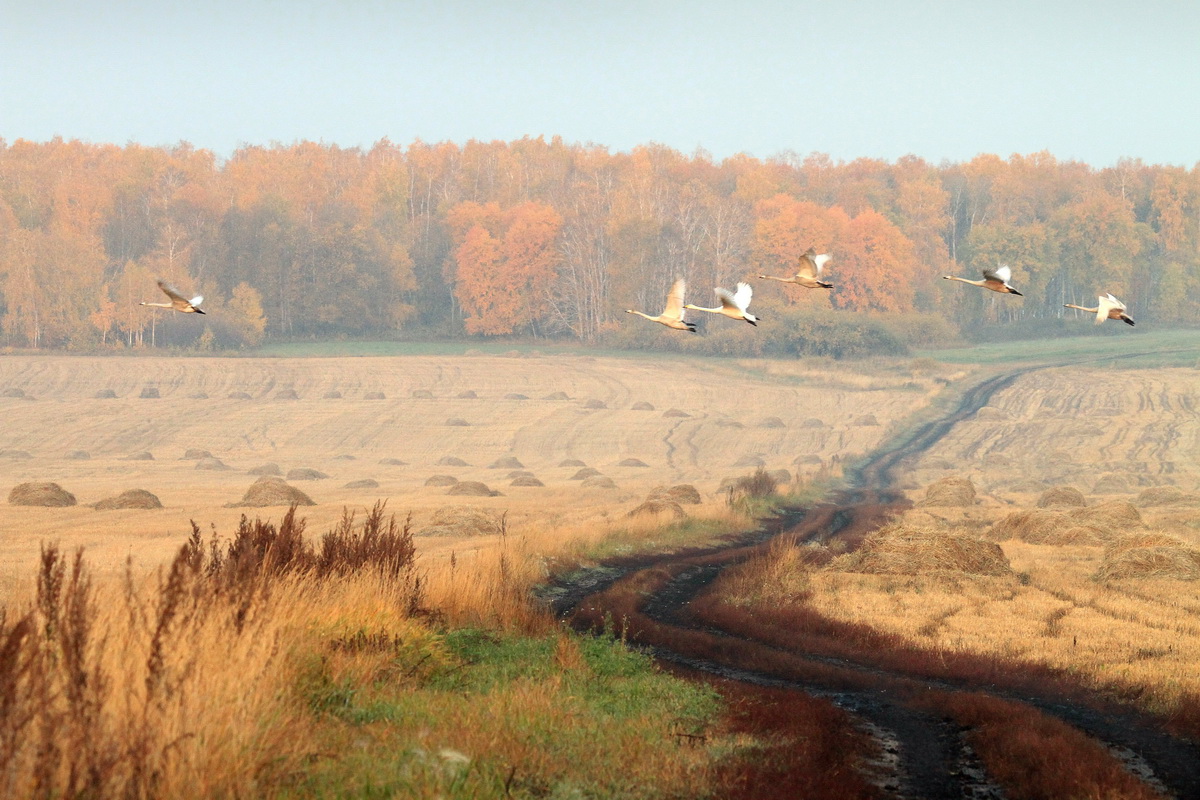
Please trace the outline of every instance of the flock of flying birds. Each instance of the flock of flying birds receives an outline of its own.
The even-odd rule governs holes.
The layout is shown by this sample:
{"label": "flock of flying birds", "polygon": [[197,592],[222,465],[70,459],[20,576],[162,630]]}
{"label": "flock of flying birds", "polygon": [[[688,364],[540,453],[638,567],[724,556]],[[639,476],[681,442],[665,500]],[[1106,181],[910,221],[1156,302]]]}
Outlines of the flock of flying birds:
{"label": "flock of flying birds", "polygon": [[[707,308],[684,303],[685,280],[677,279],[668,293],[666,306],[660,315],[653,316],[631,309],[626,311],[676,330],[696,332],[696,325],[684,319],[687,309],[718,314],[756,326],[759,318],[748,311],[753,289],[748,283],[739,282],[734,292],[721,288],[714,289],[721,302],[719,307]],[[811,289],[832,289],[834,284],[821,280],[824,266],[831,258],[831,254],[817,254],[811,246],[800,258],[797,272],[787,278],[759,274],[758,278],[793,284]],[[1011,270],[1006,264],[993,269],[982,270],[983,280],[974,280],[948,275],[943,279],[958,281],[1004,294],[1024,295],[1009,284]],[[1095,324],[1100,324],[1106,319],[1118,319],[1131,326],[1136,323],[1126,312],[1126,306],[1110,293],[1098,297],[1098,306],[1090,308],[1068,303],[1063,306],[1096,314]]]}

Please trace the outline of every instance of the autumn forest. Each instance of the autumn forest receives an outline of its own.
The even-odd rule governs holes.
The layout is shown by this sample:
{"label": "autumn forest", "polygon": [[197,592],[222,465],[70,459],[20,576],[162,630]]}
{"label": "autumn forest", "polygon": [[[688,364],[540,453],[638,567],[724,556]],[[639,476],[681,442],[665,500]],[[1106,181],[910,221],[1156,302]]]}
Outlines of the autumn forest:
{"label": "autumn forest", "polygon": [[[0,343],[6,347],[100,351],[131,348],[223,349],[294,340],[528,337],[624,346],[842,355],[939,339],[1096,332],[1065,303],[1094,304],[1097,293],[1111,292],[1124,300],[1141,327],[1200,324],[1200,169],[1147,165],[1133,159],[1102,169],[1040,153],[934,165],[917,158],[836,162],[822,155],[713,159],[652,144],[616,154],[603,147],[528,138],[515,141],[395,145],[385,139],[366,151],[310,142],[240,149],[226,160],[190,146],[95,145],[70,140],[0,142]],[[625,308],[657,314],[675,277],[687,278],[689,303],[712,305],[712,288],[751,278],[759,330],[718,318],[697,321],[703,336],[691,337],[624,315]],[[809,245],[834,255],[825,274],[836,288],[820,292],[756,280],[757,274],[788,275]],[[206,317],[164,314],[137,304],[163,299],[153,283],[157,276],[205,299]],[[939,278],[949,273],[978,279],[980,269],[1007,262],[1023,298],[978,291]]]}

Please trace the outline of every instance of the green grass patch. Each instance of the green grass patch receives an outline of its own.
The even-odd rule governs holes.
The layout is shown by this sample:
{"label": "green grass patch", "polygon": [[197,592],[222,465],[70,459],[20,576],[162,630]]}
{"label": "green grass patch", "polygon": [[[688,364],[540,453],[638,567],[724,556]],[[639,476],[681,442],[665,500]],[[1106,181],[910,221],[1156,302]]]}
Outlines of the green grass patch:
{"label": "green grass patch", "polygon": [[1075,360],[1098,366],[1123,366],[1129,368],[1172,366],[1194,367],[1200,359],[1200,330],[1179,329],[1138,332],[1118,323],[1105,323],[1109,328],[1102,331],[1097,329],[1094,335],[1083,335],[1075,337],[989,343],[967,348],[923,351],[918,355],[946,363],[980,365],[1034,364],[1054,361]]}

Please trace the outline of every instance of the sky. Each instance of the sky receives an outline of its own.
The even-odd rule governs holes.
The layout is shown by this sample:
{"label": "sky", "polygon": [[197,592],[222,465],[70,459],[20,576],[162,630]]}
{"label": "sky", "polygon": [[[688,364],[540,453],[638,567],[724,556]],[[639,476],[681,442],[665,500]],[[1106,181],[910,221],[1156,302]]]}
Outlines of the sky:
{"label": "sky", "polygon": [[180,2],[161,0],[0,0],[0,140],[46,141],[56,136],[99,143],[169,146],[184,141],[226,158],[241,146],[311,141],[363,149],[386,137],[396,143],[563,137],[569,143],[595,143],[615,152],[654,142],[690,154],[702,148],[718,161],[740,153],[760,158],[824,153],[839,161],[916,155],[934,163],[969,160],[978,154],[1049,153],[1102,168],[1125,158],[1190,167],[1200,162],[1200,3],[1193,0],[1055,0],[991,2],[964,0],[734,0],[579,0],[215,0]]}

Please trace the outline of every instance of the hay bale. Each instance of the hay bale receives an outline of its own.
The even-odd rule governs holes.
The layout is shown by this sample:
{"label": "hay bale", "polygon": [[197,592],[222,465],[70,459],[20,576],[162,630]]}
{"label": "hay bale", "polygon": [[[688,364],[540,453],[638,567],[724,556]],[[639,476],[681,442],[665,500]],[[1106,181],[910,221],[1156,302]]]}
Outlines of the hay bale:
{"label": "hay bale", "polygon": [[669,500],[681,505],[698,505],[702,503],[702,499],[698,490],[692,484],[680,484],[669,487],[663,486],[655,487],[646,498],[647,501],[656,500]]}
{"label": "hay bale", "polygon": [[817,418],[806,418],[800,425],[801,428],[810,429],[817,429],[826,427],[825,422]]}
{"label": "hay bale", "polygon": [[784,469],[767,470],[768,476],[772,478],[777,484],[786,484],[792,482],[792,475],[788,470]]}
{"label": "hay bale", "polygon": [[586,463],[581,460],[573,458],[567,458],[559,462],[558,467],[587,467]]}
{"label": "hay bale", "polygon": [[607,405],[604,401],[597,399],[589,399],[582,404],[585,409],[606,409]]}
{"label": "hay bale", "polygon": [[476,392],[472,390],[465,390],[460,392],[455,396],[459,399],[476,399],[478,396]]}
{"label": "hay bale", "polygon": [[207,457],[197,460],[194,468],[198,470],[221,471],[229,471],[233,469],[219,459],[212,457]]}
{"label": "hay bale", "polygon": [[188,399],[208,399],[207,393],[203,392],[196,392],[188,395]]}
{"label": "hay bale", "polygon": [[974,505],[976,501],[976,491],[972,482],[968,479],[955,476],[948,476],[929,485],[926,490],[925,498],[916,505],[921,506],[954,507],[966,507]]}
{"label": "hay bale", "polygon": [[97,391],[94,395],[94,399],[113,399],[117,397],[116,392],[110,388],[105,388]]}
{"label": "hay bale", "polygon": [[343,488],[350,489],[369,489],[378,488],[380,484],[376,480],[369,478],[365,478],[348,482]]}
{"label": "hay bale", "polygon": [[1178,539],[1159,532],[1143,531],[1137,533],[1122,535],[1115,538],[1106,546],[1105,556],[1119,551],[1138,548],[1165,547],[1186,546],[1186,543]]}
{"label": "hay bale", "polygon": [[469,348],[464,351],[463,355],[468,356],[480,356],[484,355],[482,351],[477,348]]}
{"label": "hay bale", "polygon": [[461,467],[470,466],[470,464],[463,459],[453,456],[446,456],[434,461],[435,465],[446,466],[454,466]]}
{"label": "hay bale", "polygon": [[1068,486],[1056,486],[1045,491],[1038,497],[1037,508],[1066,507],[1085,507],[1087,502],[1083,494],[1078,489]]}
{"label": "hay bale", "polygon": [[516,487],[545,487],[544,483],[532,475],[520,475],[512,479],[510,485]]}
{"label": "hay bale", "polygon": [[122,460],[139,461],[151,461],[155,460],[153,454],[148,451],[141,451],[127,456]]}
{"label": "hay bale", "polygon": [[616,489],[616,485],[611,479],[606,476],[600,475],[594,475],[583,480],[581,485],[585,488]]}
{"label": "hay bale", "polygon": [[147,386],[142,389],[139,395],[139,399],[156,399],[160,398],[160,393],[157,387]]}
{"label": "hay bale", "polygon": [[740,468],[755,468],[765,466],[764,459],[756,455],[749,454],[741,456],[732,466]]}
{"label": "hay bale", "polygon": [[520,469],[524,468],[523,463],[513,456],[504,456],[494,461],[487,467],[491,469]]}
{"label": "hay bale", "polygon": [[800,466],[813,465],[818,466],[823,464],[823,460],[818,456],[814,454],[805,454],[797,457],[792,461],[793,465]]}
{"label": "hay bale", "polygon": [[411,396],[414,399],[433,399],[434,397],[432,390],[422,389],[417,389],[412,391]]}
{"label": "hay bale", "polygon": [[457,478],[451,475],[439,474],[435,474],[427,479],[424,484],[425,486],[440,487],[453,486],[459,482]]}
{"label": "hay bale", "polygon": [[571,399],[565,392],[557,391],[545,396],[542,400],[551,401],[567,401]]}
{"label": "hay bale", "polygon": [[878,426],[879,423],[876,417],[872,414],[864,414],[854,419],[851,424],[854,426]]}
{"label": "hay bale", "polygon": [[184,453],[180,460],[195,460],[212,457],[212,453],[208,450],[192,448],[188,448]]}
{"label": "hay bale", "polygon": [[1033,510],[1026,510],[1010,513],[992,525],[988,532],[989,538],[998,541],[1003,541],[1013,539],[1036,544],[1040,544],[1055,536],[1057,531],[1064,530],[1074,526],[1071,521],[1065,514],[1055,511]]}
{"label": "hay bale", "polygon": [[10,449],[0,450],[0,458],[11,460],[25,460],[32,459],[32,455],[28,452],[23,450]]}
{"label": "hay bale", "polygon": [[948,572],[992,576],[1007,576],[1014,573],[999,544],[950,531],[908,527],[902,524],[891,524],[871,534],[856,551],[836,558],[829,564],[829,568],[840,571],[873,574],[892,574],[923,575],[932,572]]}
{"label": "hay bale", "polygon": [[470,506],[461,505],[440,507],[432,516],[430,526],[419,531],[424,535],[435,536],[466,536],[499,535],[503,530],[503,519],[494,512]]}
{"label": "hay bale", "polygon": [[458,417],[453,417],[447,419],[445,423],[446,426],[457,427],[466,427],[471,425],[465,419]]}
{"label": "hay bale", "polygon": [[137,509],[146,510],[164,508],[158,497],[149,491],[141,489],[132,489],[124,492],[114,497],[104,499],[96,503],[93,507],[98,511],[106,510]]}
{"label": "hay bale", "polygon": [[363,399],[368,400],[386,400],[386,393],[379,391],[372,391],[364,393]]}
{"label": "hay bale", "polygon": [[1174,486],[1161,486],[1144,489],[1138,494],[1134,501],[1137,506],[1146,507],[1183,504],[1194,505],[1200,501],[1200,496],[1186,492]]}
{"label": "hay bale", "polygon": [[526,470],[512,470],[505,476],[510,480],[526,476],[531,476],[534,474],[530,471]]}
{"label": "hay bale", "polygon": [[677,408],[671,408],[663,412],[662,416],[665,418],[690,418],[691,415]]}
{"label": "hay bale", "polygon": [[340,455],[334,456],[332,460],[337,461],[351,461],[356,460],[356,456],[349,454],[338,454]]}
{"label": "hay bale", "polygon": [[521,401],[530,399],[525,394],[515,393],[508,393],[504,395],[504,399],[509,400],[516,400]]}
{"label": "hay bale", "polygon": [[740,429],[745,428],[743,424],[735,420],[727,418],[722,418],[715,420],[714,424],[718,427],[727,428],[733,428]]}
{"label": "hay bale", "polygon": [[569,478],[569,480],[585,480],[592,477],[601,475],[602,473],[597,469],[589,467],[585,467],[580,469]]}
{"label": "hay bale", "polygon": [[632,458],[625,458],[618,462],[617,466],[622,467],[631,467],[644,468],[650,465],[639,459],[630,457]]}
{"label": "hay bale", "polygon": [[315,505],[314,501],[306,494],[277,477],[263,477],[249,487],[240,502],[232,504],[228,507],[256,507],[279,506],[310,506]]}
{"label": "hay bale", "polygon": [[27,396],[21,388],[9,387],[0,392],[0,397],[11,398],[23,398]]}
{"label": "hay bale", "polygon": [[65,457],[69,460],[90,460],[91,457],[87,450],[72,450],[67,453]]}
{"label": "hay bale", "polygon": [[1094,578],[1101,581],[1140,579],[1160,579],[1193,581],[1200,578],[1200,549],[1179,544],[1169,546],[1159,546],[1122,549],[1111,553],[1106,552]]}
{"label": "hay bale", "polygon": [[321,399],[342,399],[343,396],[341,392],[336,390],[332,390],[324,393]]}
{"label": "hay bale", "polygon": [[298,400],[300,395],[292,388],[285,388],[276,392],[273,399],[282,401],[293,400]]}
{"label": "hay bale", "polygon": [[768,416],[757,422],[755,427],[771,429],[777,429],[786,428],[786,426],[782,419],[776,416]]}
{"label": "hay bale", "polygon": [[398,466],[406,466],[408,462],[395,458],[389,457],[381,459],[378,463],[381,465]]}
{"label": "hay bale", "polygon": [[10,492],[8,496],[8,502],[13,505],[47,507],[64,507],[76,505],[76,499],[74,495],[62,488],[59,484],[51,482],[27,482],[16,485]]}
{"label": "hay bale", "polygon": [[651,411],[655,410],[655,406],[649,402],[643,401],[638,401],[631,406],[631,410],[642,411]]}
{"label": "hay bale", "polygon": [[1111,501],[1076,510],[1070,513],[1071,519],[1080,524],[1098,528],[1115,534],[1124,532],[1129,529],[1143,527],[1144,523],[1137,509],[1131,504],[1125,501]]}
{"label": "hay bale", "polygon": [[1127,477],[1123,475],[1115,473],[1110,473],[1102,476],[1096,482],[1093,487],[1093,493],[1098,494],[1121,494],[1130,492],[1130,483]]}
{"label": "hay bale", "polygon": [[260,476],[282,476],[282,471],[278,464],[273,462],[269,462],[255,467],[248,470],[248,474]]}
{"label": "hay bale", "polygon": [[650,498],[645,501],[627,513],[628,518],[645,515],[656,515],[666,513],[677,519],[685,518],[686,514],[679,503],[667,498]]}
{"label": "hay bale", "polygon": [[478,496],[482,497],[491,496],[498,496],[502,493],[490,489],[485,483],[478,481],[459,481],[449,488],[447,494],[457,496]]}
{"label": "hay bale", "polygon": [[310,468],[293,468],[287,472],[286,478],[290,481],[295,480],[316,480],[329,478],[328,475],[318,470]]}
{"label": "hay bale", "polygon": [[246,400],[253,399],[249,393],[242,391],[235,391],[228,394],[228,399],[241,400]]}

